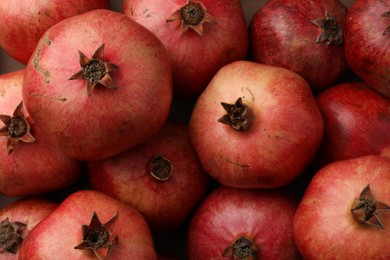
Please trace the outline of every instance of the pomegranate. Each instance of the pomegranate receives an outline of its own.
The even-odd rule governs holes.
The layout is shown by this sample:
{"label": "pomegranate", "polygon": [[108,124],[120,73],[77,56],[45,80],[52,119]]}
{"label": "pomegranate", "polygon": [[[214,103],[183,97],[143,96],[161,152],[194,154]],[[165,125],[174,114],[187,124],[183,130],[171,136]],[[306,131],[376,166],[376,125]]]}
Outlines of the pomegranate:
{"label": "pomegranate", "polygon": [[48,216],[37,225],[34,228],[26,237],[19,250],[19,259],[78,259],[104,259],[107,255],[107,259],[156,259],[156,254],[152,238],[149,227],[140,213],[128,205],[124,204],[113,198],[97,191],[85,190],[80,190],[70,195],[62,201],[60,205]]}
{"label": "pomegranate", "polygon": [[215,189],[202,203],[193,216],[188,230],[187,251],[188,259],[220,259],[224,258],[235,259],[300,259],[293,237],[293,220],[295,211],[298,205],[296,198],[283,189],[238,189],[221,186]]}
{"label": "pomegranate", "polygon": [[390,7],[390,2],[386,0],[356,0],[351,6],[348,12],[345,25],[345,53],[348,64],[353,71],[370,86],[382,94],[390,97]]}
{"label": "pomegranate", "polygon": [[248,46],[248,34],[241,2],[237,0],[202,0],[198,1],[186,0],[167,1],[163,0],[123,0],[123,13],[129,16],[152,31],[163,42],[172,61],[173,70],[173,89],[175,94],[179,96],[191,97],[198,96],[207,85],[219,68],[233,61],[246,58]]}
{"label": "pomegranate", "polygon": [[250,43],[250,53],[251,59],[258,62],[286,68],[291,70],[297,73],[307,80],[314,92],[318,92],[329,86],[347,72],[348,68],[344,53],[343,38],[343,29],[347,12],[347,8],[340,0],[326,0],[322,1],[302,0],[270,0],[257,11],[251,20],[249,29]]}
{"label": "pomegranate", "polygon": [[22,98],[22,87],[25,70],[20,70],[0,75],[0,159],[1,163],[0,172],[0,194],[11,196],[26,196],[45,193],[67,187],[75,182],[81,174],[83,163],[67,156],[57,148],[53,146],[41,129],[37,126],[23,105]]}
{"label": "pomegranate", "polygon": [[153,231],[164,232],[178,228],[190,214],[203,197],[207,189],[209,177],[203,169],[188,136],[188,129],[184,124],[168,121],[153,137],[134,148],[107,159],[88,163],[88,171],[89,181],[92,188],[105,193],[136,208],[145,218]]}
{"label": "pomegranate", "polygon": [[45,31],[53,25],[61,21],[66,18],[74,16],[94,9],[109,8],[110,0],[70,0],[66,1],[56,0],[49,1],[45,0],[2,0],[0,3],[0,45],[4,51],[16,60],[26,65],[40,38]]}
{"label": "pomegranate", "polygon": [[96,160],[109,157],[131,148],[150,137],[160,129],[168,115],[172,97],[172,78],[169,58],[161,41],[145,28],[121,13],[103,9],[92,11],[66,19],[47,30],[40,40],[31,60],[27,64],[23,88],[23,97],[27,108],[36,123],[46,134],[49,140],[67,155],[80,160]]}
{"label": "pomegranate", "polygon": [[25,236],[43,219],[49,214],[56,209],[57,205],[58,204],[47,199],[35,197],[37,198],[29,198],[19,199],[7,205],[0,210],[0,256],[2,260],[18,260],[19,248],[22,243]]}
{"label": "pomegranate", "polygon": [[309,184],[296,212],[294,220],[294,237],[298,248],[304,259],[387,259],[390,254],[390,250],[388,246],[390,239],[390,215],[385,213],[390,211],[390,192],[388,188],[390,184],[390,160],[376,155],[369,155],[356,158],[333,162],[324,167],[317,172]]}
{"label": "pomegranate", "polygon": [[360,82],[347,82],[333,86],[319,94],[316,98],[318,106],[323,116],[324,122],[324,136],[316,160],[321,167],[331,162],[359,157],[365,155],[379,155],[390,158],[390,98],[387,98],[371,88],[367,84]]}
{"label": "pomegranate", "polygon": [[196,102],[189,124],[190,137],[202,164],[206,171],[219,182],[227,186],[241,188],[268,188],[286,185],[298,177],[311,161],[315,154],[321,142],[323,131],[323,120],[309,86],[305,80],[297,74],[287,69],[248,61],[237,61],[223,67],[215,76]]}

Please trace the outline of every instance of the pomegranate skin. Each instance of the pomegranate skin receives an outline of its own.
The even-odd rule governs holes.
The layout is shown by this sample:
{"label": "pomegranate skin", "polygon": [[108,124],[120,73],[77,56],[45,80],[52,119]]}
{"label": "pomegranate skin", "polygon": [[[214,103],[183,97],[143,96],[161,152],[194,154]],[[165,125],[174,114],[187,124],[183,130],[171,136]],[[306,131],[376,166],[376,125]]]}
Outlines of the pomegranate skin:
{"label": "pomegranate skin", "polygon": [[322,167],[329,163],[342,160],[350,159],[366,155],[377,155],[390,158],[390,99],[380,94],[363,82],[346,82],[331,87],[316,96],[316,100],[324,120],[324,134],[323,139],[315,160],[319,167]]}
{"label": "pomegranate skin", "polygon": [[388,245],[390,241],[390,220],[388,212],[376,212],[384,225],[383,229],[356,221],[351,212],[355,198],[358,198],[364,188],[369,184],[374,198],[388,205],[390,204],[390,193],[389,189],[390,181],[390,160],[376,155],[368,155],[356,158],[338,161],[329,164],[322,168],[315,174],[305,192],[295,213],[293,227],[295,241],[303,259],[388,259],[390,252]]}
{"label": "pomegranate skin", "polygon": [[[4,136],[0,136],[0,159],[1,163],[0,172],[0,194],[8,196],[29,196],[53,191],[67,187],[74,183],[80,175],[83,167],[83,163],[67,156],[57,148],[53,146],[39,127],[34,122],[26,109],[24,109],[24,114],[30,126],[30,131],[36,141],[27,144],[20,140],[16,145],[12,153],[8,155],[7,148],[8,137]],[[25,70],[23,69],[5,74],[0,76],[0,114],[11,115],[22,100],[22,87]],[[0,121],[0,128],[5,125]]]}
{"label": "pomegranate skin", "polygon": [[[2,221],[6,218],[8,218],[10,222],[20,222],[26,225],[20,233],[23,238],[41,221],[52,212],[57,208],[58,204],[47,199],[39,197],[29,197],[27,198],[19,199],[7,205],[0,210],[0,221]],[[18,260],[19,250],[17,250],[15,254],[11,253],[5,252],[0,253],[1,260]]]}
{"label": "pomegranate skin", "polygon": [[96,259],[96,256],[89,250],[78,250],[73,248],[82,242],[82,225],[89,225],[92,216],[95,211],[102,223],[105,223],[118,212],[118,221],[114,229],[112,234],[118,236],[118,243],[113,245],[109,250],[107,255],[107,259],[148,259],[152,260],[157,259],[155,250],[150,230],[146,222],[139,212],[127,205],[109,196],[97,191],[85,190],[80,190],[66,197],[53,212],[38,224],[34,228],[26,237],[19,251],[19,260],[26,260],[51,259],[72,259],[76,260],[89,259]]}
{"label": "pomegranate skin", "polygon": [[95,9],[109,9],[109,0],[69,0],[65,1],[59,0],[4,0],[0,2],[0,45],[4,51],[16,60],[26,65],[28,61],[42,35],[48,28],[64,19]]}
{"label": "pomegranate skin", "polygon": [[[322,139],[323,131],[323,120],[309,86],[305,80],[297,74],[287,69],[248,61],[237,61],[223,67],[215,76],[197,100],[192,113],[189,124],[190,138],[204,168],[212,177],[223,185],[239,188],[274,188],[288,184],[298,177],[313,159]],[[219,120],[227,114],[220,102],[231,104],[235,103],[239,97],[248,108],[247,113],[248,129],[240,132],[227,124],[222,124]]]}
{"label": "pomegranate skin", "polygon": [[187,237],[187,256],[189,260],[206,259],[233,259],[233,257],[223,257],[225,249],[241,236],[251,239],[257,250],[255,259],[300,259],[299,253],[296,247],[293,236],[293,221],[295,212],[298,205],[298,200],[291,194],[282,189],[239,189],[220,186],[207,196],[195,212],[191,220]]}
{"label": "pomegranate skin", "polygon": [[242,6],[239,0],[204,0],[200,1],[211,15],[215,18],[216,24],[208,23],[204,23],[204,33],[202,37],[190,28],[181,35],[180,26],[180,21],[166,22],[172,13],[187,3],[187,0],[177,0],[173,1],[157,0],[123,0],[123,12],[153,32],[163,43],[167,50],[172,61],[173,73],[173,89],[175,95],[183,97],[195,97],[199,95],[207,85],[215,73],[223,66],[233,61],[245,59],[247,55],[249,40],[248,33]]}
{"label": "pomegranate skin", "polygon": [[389,18],[385,18],[383,14],[390,11],[390,2],[387,0],[356,0],[349,9],[345,25],[345,53],[347,61],[352,71],[354,72],[371,87],[385,96],[390,97],[390,75],[389,71],[390,65],[390,43],[389,34],[383,35],[384,31],[390,26],[390,22]]}
{"label": "pomegranate skin", "polygon": [[[204,170],[190,141],[188,133],[188,127],[183,124],[170,121],[167,121],[158,133],[143,143],[131,149],[112,157],[103,160],[88,162],[88,175],[90,184],[93,189],[103,192],[137,209],[144,217],[153,231],[162,232],[172,231],[180,226],[202,199],[207,191],[209,176]],[[168,179],[163,180],[153,177],[150,171],[151,161],[160,156],[168,160],[173,168],[171,174]]]}
{"label": "pomegranate skin", "polygon": [[[171,65],[164,46],[152,33],[123,14],[108,10],[101,9],[92,11],[66,19],[50,28],[43,36],[26,68],[24,80],[23,95],[26,107],[36,123],[46,134],[52,143],[69,156],[81,160],[95,160],[109,157],[128,149],[145,140],[158,131],[168,117],[172,96],[172,84]],[[81,69],[79,59],[79,50],[91,59],[95,51],[104,43],[104,61],[116,64],[120,68],[109,73],[118,90],[106,88],[100,84],[96,85],[91,95],[87,95],[85,79],[68,80]]]}
{"label": "pomegranate skin", "polygon": [[343,29],[347,12],[347,8],[340,0],[326,0],[322,1],[300,0],[270,0],[256,12],[251,21],[249,26],[250,48],[249,54],[251,60],[261,63],[287,68],[295,72],[304,78],[309,84],[314,92],[318,92],[328,87],[339,78],[347,73],[348,67],[344,52],[343,42],[337,45],[328,45],[323,42],[316,43],[316,39],[322,30],[311,21],[320,18],[325,18],[325,13],[329,12],[333,13],[339,26],[339,29]]}

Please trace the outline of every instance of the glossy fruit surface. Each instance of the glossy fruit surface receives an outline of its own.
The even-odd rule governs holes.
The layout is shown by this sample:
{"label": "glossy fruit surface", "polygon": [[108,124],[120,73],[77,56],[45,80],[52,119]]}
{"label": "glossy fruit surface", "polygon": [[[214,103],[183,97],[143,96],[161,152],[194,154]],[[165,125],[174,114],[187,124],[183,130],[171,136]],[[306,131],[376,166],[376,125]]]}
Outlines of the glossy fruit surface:
{"label": "glossy fruit surface", "polygon": [[329,86],[347,72],[348,68],[344,54],[343,37],[343,30],[347,9],[341,1],[337,0],[314,1],[308,0],[271,0],[264,4],[256,13],[252,18],[249,31],[251,48],[250,53],[251,59],[258,62],[286,68],[291,70],[297,73],[307,80],[314,92],[318,92],[323,89]]}
{"label": "glossy fruit surface", "polygon": [[345,51],[348,64],[353,71],[370,86],[390,98],[390,19],[390,2],[386,0],[356,0],[350,8],[346,19],[345,30]]}
{"label": "glossy fruit surface", "polygon": [[299,259],[299,254],[295,245],[292,232],[293,217],[298,204],[296,198],[284,190],[270,189],[237,189],[220,186],[213,191],[203,202],[195,213],[191,221],[188,232],[187,251],[188,259],[222,259],[222,257],[236,259]]}

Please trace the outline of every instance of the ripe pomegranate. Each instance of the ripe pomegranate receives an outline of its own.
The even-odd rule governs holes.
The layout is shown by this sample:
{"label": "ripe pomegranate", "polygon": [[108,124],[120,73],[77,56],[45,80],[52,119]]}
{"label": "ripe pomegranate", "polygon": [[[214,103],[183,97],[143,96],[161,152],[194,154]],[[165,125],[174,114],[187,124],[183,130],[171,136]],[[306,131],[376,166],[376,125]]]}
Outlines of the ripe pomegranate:
{"label": "ripe pomegranate", "polygon": [[356,158],[333,162],[324,167],[317,172],[309,184],[296,212],[294,219],[294,237],[298,248],[304,259],[387,259],[390,254],[390,250],[388,246],[390,242],[390,206],[390,192],[389,188],[390,182],[390,160],[376,155],[369,155]]}
{"label": "ripe pomegranate", "polygon": [[153,32],[163,42],[172,61],[173,71],[173,90],[176,95],[190,97],[198,96],[207,85],[215,73],[223,66],[233,61],[246,58],[248,46],[248,34],[242,6],[240,0],[221,0],[217,1],[209,0],[178,0],[174,1],[156,0],[123,0],[123,13],[129,16]]}
{"label": "ripe pomegranate", "polygon": [[97,259],[104,259],[107,255],[107,259],[156,259],[156,254],[152,238],[149,227],[140,213],[131,207],[109,196],[97,191],[85,190],[80,190],[70,195],[62,201],[60,205],[48,216],[37,225],[26,237],[19,251],[19,260],[42,259]]}
{"label": "ripe pomegranate", "polygon": [[153,137],[134,148],[104,160],[88,162],[88,171],[89,181],[92,188],[105,193],[136,208],[143,215],[153,231],[164,232],[178,228],[194,209],[203,197],[207,189],[209,177],[202,168],[198,157],[190,141],[187,128],[184,124],[168,121]]}
{"label": "ripe pomegranate", "polygon": [[315,154],[321,142],[323,131],[323,120],[309,86],[305,80],[297,74],[287,69],[248,61],[237,61],[225,66],[218,72],[198,99],[193,110],[189,124],[190,137],[202,164],[206,171],[219,182],[227,186],[242,188],[269,188],[285,185],[297,178],[311,161]]}
{"label": "ripe pomegranate", "polygon": [[27,65],[24,79],[23,96],[27,108],[36,123],[53,143],[66,154],[80,160],[96,160],[109,157],[131,148],[153,135],[164,123],[168,115],[172,97],[172,88],[171,67],[169,58],[160,40],[145,28],[121,13],[103,9],[92,11],[66,19],[47,30],[40,40],[32,58]]}
{"label": "ripe pomegranate", "polygon": [[11,196],[26,196],[44,193],[64,188],[74,183],[78,178],[82,171],[82,162],[74,159],[67,156],[51,144],[46,135],[35,123],[23,105],[22,98],[22,87],[25,70],[20,70],[0,75],[0,159],[1,163],[0,172],[0,194]]}
{"label": "ripe pomegranate", "polygon": [[390,99],[380,94],[362,82],[347,82],[341,84],[335,85],[320,93],[316,98],[318,106],[323,116],[324,122],[324,136],[316,160],[321,167],[331,162],[359,157],[365,155],[379,155],[390,158]]}
{"label": "ripe pomegranate", "polygon": [[249,33],[250,39],[250,53],[251,59],[258,62],[286,68],[291,70],[297,73],[307,80],[313,91],[317,92],[329,86],[347,72],[348,68],[344,53],[343,38],[343,29],[347,12],[347,8],[340,0],[325,0],[321,1],[303,0],[271,0],[266,2],[255,14],[250,23]]}
{"label": "ripe pomegranate", "polygon": [[68,1],[54,0],[50,1],[44,0],[2,0],[0,3],[0,45],[3,49],[7,53],[16,60],[26,65],[42,34],[50,27],[66,18],[70,17],[95,9],[109,8],[110,0],[66,0]]}
{"label": "ripe pomegranate", "polygon": [[29,198],[19,199],[7,205],[0,210],[0,258],[3,260],[14,260],[18,259],[19,252],[19,248],[22,243],[25,236],[43,219],[49,214],[56,209],[58,204],[47,199],[35,197],[37,198]]}
{"label": "ripe pomegranate", "polygon": [[188,230],[187,251],[188,259],[266,259],[300,259],[293,237],[293,219],[298,202],[294,196],[282,189],[238,189],[221,186],[215,189],[202,203],[193,216]]}
{"label": "ripe pomegranate", "polygon": [[390,98],[390,43],[389,39],[390,35],[390,2],[387,0],[356,0],[351,6],[348,12],[345,25],[345,53],[348,64],[353,71],[370,86],[382,94]]}

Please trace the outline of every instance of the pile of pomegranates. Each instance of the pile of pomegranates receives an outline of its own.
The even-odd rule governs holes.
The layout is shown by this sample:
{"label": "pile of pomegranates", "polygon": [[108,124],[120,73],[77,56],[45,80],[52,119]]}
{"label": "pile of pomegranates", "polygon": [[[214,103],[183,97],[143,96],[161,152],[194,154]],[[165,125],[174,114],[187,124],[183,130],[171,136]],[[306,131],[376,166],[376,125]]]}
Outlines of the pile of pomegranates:
{"label": "pile of pomegranates", "polygon": [[390,259],[390,99],[390,2],[386,0],[219,0],[125,0],[31,1],[1,0],[0,8],[0,259],[238,259]]}

